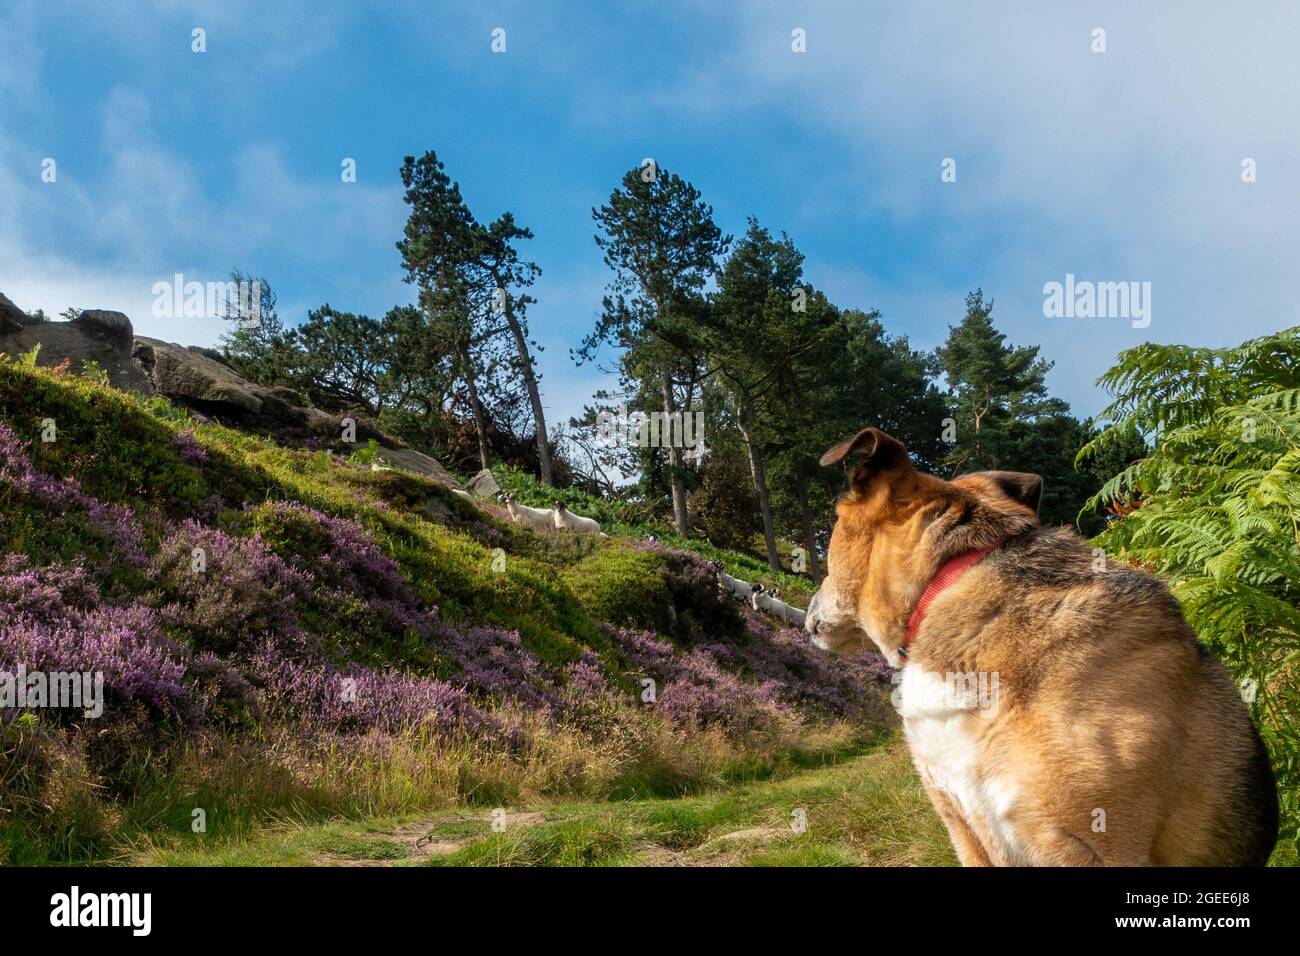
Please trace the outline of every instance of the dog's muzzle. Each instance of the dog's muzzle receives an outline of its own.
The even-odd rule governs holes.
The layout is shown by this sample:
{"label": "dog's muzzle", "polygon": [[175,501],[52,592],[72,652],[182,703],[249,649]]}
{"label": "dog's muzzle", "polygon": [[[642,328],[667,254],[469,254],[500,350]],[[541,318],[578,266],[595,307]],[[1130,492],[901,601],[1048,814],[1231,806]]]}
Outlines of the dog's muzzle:
{"label": "dog's muzzle", "polygon": [[818,630],[822,622],[821,613],[821,590],[819,589],[812,597],[805,612],[804,627],[804,632],[814,644],[824,649],[824,644],[818,639]]}

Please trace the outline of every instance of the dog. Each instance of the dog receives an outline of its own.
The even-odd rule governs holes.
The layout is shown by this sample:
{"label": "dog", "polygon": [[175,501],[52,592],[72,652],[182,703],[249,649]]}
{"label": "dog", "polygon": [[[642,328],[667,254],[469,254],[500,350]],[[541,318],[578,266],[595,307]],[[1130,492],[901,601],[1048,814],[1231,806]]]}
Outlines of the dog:
{"label": "dog", "polygon": [[914,470],[904,444],[877,429],[867,428],[824,453],[823,467],[856,458],[829,543],[827,575],[806,612],[805,629],[815,644],[837,654],[853,654],[872,644],[899,670],[895,699],[913,761],[962,865],[1056,865],[1263,866],[1278,837],[1278,796],[1265,748],[1227,669],[1198,642],[1169,589],[1157,578],[1111,561],[1103,567],[1086,543],[1070,530],[1044,528],[1037,519],[1043,484],[1038,475],[984,471],[947,481]]}

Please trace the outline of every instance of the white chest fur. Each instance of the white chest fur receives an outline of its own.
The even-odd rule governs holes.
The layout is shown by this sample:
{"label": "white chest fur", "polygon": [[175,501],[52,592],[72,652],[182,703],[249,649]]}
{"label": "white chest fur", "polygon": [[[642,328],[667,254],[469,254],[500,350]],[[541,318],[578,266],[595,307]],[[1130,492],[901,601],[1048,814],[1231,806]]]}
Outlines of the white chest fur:
{"label": "white chest fur", "polygon": [[950,796],[980,838],[997,861],[1013,865],[1029,864],[1025,847],[1016,835],[1011,820],[1019,788],[1004,775],[999,776],[996,767],[990,766],[978,733],[982,728],[975,722],[991,719],[970,705],[974,702],[960,693],[954,694],[949,676],[922,670],[919,664],[907,664],[903,669],[895,697],[911,752],[919,769],[935,787]]}

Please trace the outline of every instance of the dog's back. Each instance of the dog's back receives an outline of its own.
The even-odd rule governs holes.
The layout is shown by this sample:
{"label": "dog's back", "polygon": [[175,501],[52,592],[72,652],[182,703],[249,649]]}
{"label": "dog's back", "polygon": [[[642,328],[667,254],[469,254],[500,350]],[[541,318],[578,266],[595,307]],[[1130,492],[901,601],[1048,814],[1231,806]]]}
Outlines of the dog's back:
{"label": "dog's back", "polygon": [[[1133,791],[1109,795],[1111,802],[1126,809],[1110,827],[1133,826],[1135,816],[1151,819],[1150,862],[1160,865],[1265,865],[1277,839],[1278,797],[1267,753],[1239,691],[1222,663],[1198,641],[1168,587],[1156,577],[1098,556],[1072,531],[1038,527],[1018,536],[988,562],[990,575],[1003,579],[994,592],[1014,592],[1018,599],[996,616],[986,638],[1013,659],[1001,682],[1032,722],[1046,710],[1069,723],[1077,740],[1081,723],[1104,723],[1091,729],[1114,753],[1096,754],[1098,766],[1115,763],[1114,756],[1140,750],[1121,760],[1134,770],[1095,781],[1100,792],[1113,785]],[[1156,806],[1144,786],[1163,795]],[[1088,755],[1075,752],[1070,759],[1087,763]]]}

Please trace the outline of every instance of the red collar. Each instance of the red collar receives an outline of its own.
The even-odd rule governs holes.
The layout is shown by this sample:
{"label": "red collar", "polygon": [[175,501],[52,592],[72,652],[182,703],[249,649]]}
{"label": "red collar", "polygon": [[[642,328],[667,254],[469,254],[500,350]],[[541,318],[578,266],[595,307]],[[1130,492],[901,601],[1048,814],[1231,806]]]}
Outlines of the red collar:
{"label": "red collar", "polygon": [[902,645],[898,649],[899,654],[905,661],[908,656],[908,649],[924,621],[930,604],[943,590],[955,583],[972,567],[990,553],[1002,547],[1008,537],[1004,537],[987,547],[969,550],[947,560],[939,569],[921,596],[911,615]]}

